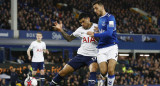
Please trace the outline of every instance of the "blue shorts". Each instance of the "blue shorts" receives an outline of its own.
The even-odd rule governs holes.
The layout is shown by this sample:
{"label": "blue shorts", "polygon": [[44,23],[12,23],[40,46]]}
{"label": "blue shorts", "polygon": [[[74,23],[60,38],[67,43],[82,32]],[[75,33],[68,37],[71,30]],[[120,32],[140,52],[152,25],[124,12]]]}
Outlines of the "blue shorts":
{"label": "blue shorts", "polygon": [[97,62],[96,57],[86,56],[80,55],[78,55],[76,56],[67,63],[69,65],[75,69],[73,70],[76,70],[84,66],[89,66],[91,63],[96,62]]}
{"label": "blue shorts", "polygon": [[33,71],[37,71],[37,69],[42,70],[44,70],[45,67],[44,62],[32,62],[32,67]]}

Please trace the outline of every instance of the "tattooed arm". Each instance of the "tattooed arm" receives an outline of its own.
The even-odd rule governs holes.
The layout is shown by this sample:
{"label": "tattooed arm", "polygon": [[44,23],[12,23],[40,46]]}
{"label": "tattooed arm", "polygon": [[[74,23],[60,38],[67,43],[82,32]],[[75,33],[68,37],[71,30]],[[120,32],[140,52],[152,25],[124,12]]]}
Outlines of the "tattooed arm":
{"label": "tattooed arm", "polygon": [[72,35],[67,34],[63,29],[62,31],[60,31],[63,37],[69,42],[76,38],[75,36],[71,34]]}
{"label": "tattooed arm", "polygon": [[63,30],[62,26],[62,22],[61,20],[59,25],[57,22],[54,22],[55,26],[53,26],[57,31],[61,32],[62,36],[69,42],[76,38],[75,36],[71,34],[71,35],[68,34]]}

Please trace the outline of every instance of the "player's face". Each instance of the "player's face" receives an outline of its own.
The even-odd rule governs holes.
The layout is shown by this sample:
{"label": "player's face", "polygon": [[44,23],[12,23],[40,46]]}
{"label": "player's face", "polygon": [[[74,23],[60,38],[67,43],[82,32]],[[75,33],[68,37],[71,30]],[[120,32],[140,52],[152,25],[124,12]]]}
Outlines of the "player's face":
{"label": "player's face", "polygon": [[90,21],[90,19],[88,18],[81,18],[83,19],[79,20],[80,23],[84,29],[88,29]]}
{"label": "player's face", "polygon": [[37,41],[41,41],[42,39],[42,34],[36,34]]}
{"label": "player's face", "polygon": [[95,12],[97,16],[101,16],[102,14],[103,6],[98,4],[96,4],[93,6],[94,12]]}

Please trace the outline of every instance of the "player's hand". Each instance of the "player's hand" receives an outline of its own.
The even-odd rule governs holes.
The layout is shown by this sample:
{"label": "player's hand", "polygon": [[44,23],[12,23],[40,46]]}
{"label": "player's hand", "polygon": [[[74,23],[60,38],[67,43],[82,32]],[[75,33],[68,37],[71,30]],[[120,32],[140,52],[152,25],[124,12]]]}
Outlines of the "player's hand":
{"label": "player's hand", "polygon": [[31,60],[31,56],[28,56],[28,59]]}
{"label": "player's hand", "polygon": [[87,34],[88,35],[91,37],[94,37],[94,32],[90,31],[88,31]]}
{"label": "player's hand", "polygon": [[49,54],[48,48],[47,50],[46,48],[46,53]]}
{"label": "player's hand", "polygon": [[94,29],[94,33],[99,33],[99,30],[97,26],[95,26]]}
{"label": "player's hand", "polygon": [[57,23],[57,21],[53,23],[56,25],[51,27],[53,27],[53,28],[60,32],[64,31],[63,30],[62,25],[62,21],[59,22],[61,23]]}

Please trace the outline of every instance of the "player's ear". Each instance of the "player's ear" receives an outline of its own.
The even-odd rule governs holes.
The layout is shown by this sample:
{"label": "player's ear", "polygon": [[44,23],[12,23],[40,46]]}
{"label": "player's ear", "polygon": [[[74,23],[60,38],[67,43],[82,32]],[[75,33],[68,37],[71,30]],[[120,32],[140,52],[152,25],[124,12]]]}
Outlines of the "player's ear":
{"label": "player's ear", "polygon": [[90,17],[87,17],[87,21],[90,21]]}

